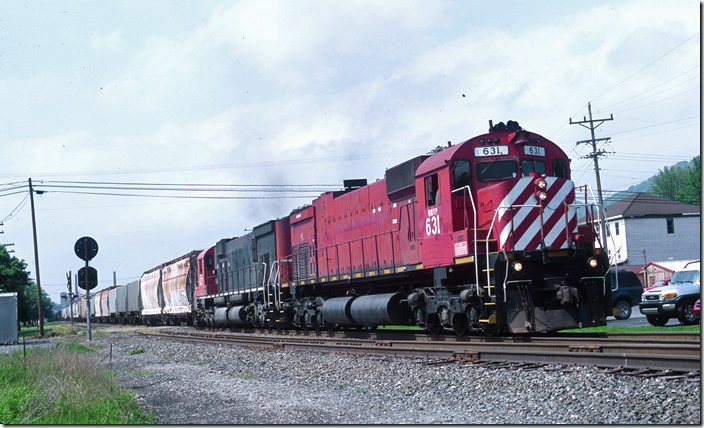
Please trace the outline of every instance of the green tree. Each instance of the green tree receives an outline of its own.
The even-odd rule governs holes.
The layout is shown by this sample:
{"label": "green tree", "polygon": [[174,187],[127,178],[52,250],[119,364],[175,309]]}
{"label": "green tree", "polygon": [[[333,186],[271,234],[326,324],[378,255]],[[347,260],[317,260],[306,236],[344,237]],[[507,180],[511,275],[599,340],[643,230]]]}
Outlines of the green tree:
{"label": "green tree", "polygon": [[676,196],[676,200],[687,203],[699,205],[701,204],[701,179],[700,156],[698,156],[692,159],[690,167],[683,172],[681,187],[678,190]]}
{"label": "green tree", "polygon": [[700,167],[700,156],[693,158],[689,165],[684,167],[672,166],[666,166],[653,178],[653,193],[659,196],[685,203],[701,205],[701,193],[700,178],[701,174]]}
{"label": "green tree", "polygon": [[[37,297],[36,286],[27,270],[27,266],[25,262],[9,254],[4,246],[0,245],[0,292],[16,292],[18,301],[18,320],[22,322],[38,321],[37,306]],[[51,314],[52,308],[52,303],[50,298],[44,290],[42,290],[42,306],[43,316],[47,317]]]}

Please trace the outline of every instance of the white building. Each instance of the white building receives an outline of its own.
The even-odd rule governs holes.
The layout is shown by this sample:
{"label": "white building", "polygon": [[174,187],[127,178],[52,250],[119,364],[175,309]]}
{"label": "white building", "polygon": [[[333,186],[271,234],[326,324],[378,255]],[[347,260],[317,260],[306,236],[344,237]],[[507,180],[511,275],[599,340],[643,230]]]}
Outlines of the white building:
{"label": "white building", "polygon": [[700,259],[700,207],[662,198],[648,193],[634,193],[606,208],[607,234],[607,244],[610,258],[614,256],[616,264],[635,265],[644,265],[651,261],[694,260]]}

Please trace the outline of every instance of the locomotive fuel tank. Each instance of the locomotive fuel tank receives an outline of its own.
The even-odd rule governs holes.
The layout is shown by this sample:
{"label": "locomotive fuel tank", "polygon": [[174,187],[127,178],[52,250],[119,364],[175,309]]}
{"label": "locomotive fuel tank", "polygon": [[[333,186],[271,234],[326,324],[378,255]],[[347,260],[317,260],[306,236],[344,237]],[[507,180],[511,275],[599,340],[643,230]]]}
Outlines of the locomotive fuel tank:
{"label": "locomotive fuel tank", "polygon": [[228,324],[227,314],[228,308],[224,307],[220,307],[215,310],[214,315],[215,324],[219,326],[224,326]]}
{"label": "locomotive fuel tank", "polygon": [[357,297],[347,297],[333,298],[326,300],[321,309],[324,319],[327,323],[350,326],[355,325],[369,326],[401,324],[407,322],[407,304],[403,301],[406,296],[402,293],[389,293],[385,294],[371,295]]}
{"label": "locomotive fuel tank", "polygon": [[247,323],[246,314],[246,306],[235,306],[230,308],[227,312],[227,319],[231,325],[242,325]]}
{"label": "locomotive fuel tank", "polygon": [[384,325],[405,324],[407,321],[406,312],[407,304],[401,301],[406,297],[403,293],[390,293],[374,295],[362,296],[353,300],[350,307],[350,313],[353,319],[359,324],[366,326]]}
{"label": "locomotive fuel tank", "polygon": [[339,298],[332,298],[325,301],[321,310],[325,321],[330,324],[347,325],[355,325],[356,323],[352,318],[350,311],[351,304],[355,297],[341,297]]}

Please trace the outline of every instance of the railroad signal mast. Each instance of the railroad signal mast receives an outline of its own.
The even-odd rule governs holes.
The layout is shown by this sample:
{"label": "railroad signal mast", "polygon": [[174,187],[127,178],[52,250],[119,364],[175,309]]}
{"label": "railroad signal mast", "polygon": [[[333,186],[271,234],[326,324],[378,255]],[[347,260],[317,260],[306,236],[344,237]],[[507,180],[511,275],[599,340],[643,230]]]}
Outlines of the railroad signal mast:
{"label": "railroad signal mast", "polygon": [[[613,120],[613,114],[610,115],[610,118],[600,119],[593,119],[591,107],[591,103],[588,103],[589,119],[588,121],[585,116],[582,121],[574,121],[570,118],[569,124],[577,124],[590,130],[592,139],[577,141],[576,145],[591,143],[592,147],[592,152],[582,157],[593,159],[594,163],[594,168],[596,176],[598,197],[599,203],[602,208],[604,207],[601,182],[600,177],[600,170],[598,162],[599,157],[604,156],[607,152],[604,150],[598,150],[596,146],[597,142],[606,141],[610,140],[611,137],[595,138],[595,129],[605,122]],[[600,226],[603,246],[604,250],[608,253],[605,214],[600,216],[601,218]]]}

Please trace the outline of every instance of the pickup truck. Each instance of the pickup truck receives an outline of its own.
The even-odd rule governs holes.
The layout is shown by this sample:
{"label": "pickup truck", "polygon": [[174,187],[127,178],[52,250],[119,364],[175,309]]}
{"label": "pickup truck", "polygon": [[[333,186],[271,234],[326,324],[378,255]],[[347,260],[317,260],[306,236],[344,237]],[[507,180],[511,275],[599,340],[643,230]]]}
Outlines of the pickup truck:
{"label": "pickup truck", "polygon": [[671,318],[676,318],[684,325],[691,325],[699,323],[699,317],[693,313],[693,308],[696,302],[700,297],[700,262],[692,262],[679,271],[675,272],[669,285],[652,289],[644,292],[639,306],[640,312],[644,314],[651,325],[664,327]]}
{"label": "pickup truck", "polygon": [[611,297],[612,314],[616,319],[623,320],[630,318],[633,306],[638,306],[641,300],[641,296],[643,292],[643,288],[636,274],[631,271],[623,270],[618,270],[618,285],[616,282],[616,271],[611,270],[608,279],[611,285],[612,292]]}

